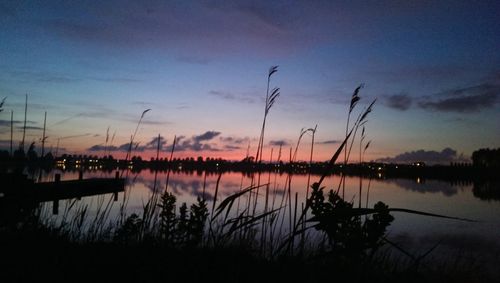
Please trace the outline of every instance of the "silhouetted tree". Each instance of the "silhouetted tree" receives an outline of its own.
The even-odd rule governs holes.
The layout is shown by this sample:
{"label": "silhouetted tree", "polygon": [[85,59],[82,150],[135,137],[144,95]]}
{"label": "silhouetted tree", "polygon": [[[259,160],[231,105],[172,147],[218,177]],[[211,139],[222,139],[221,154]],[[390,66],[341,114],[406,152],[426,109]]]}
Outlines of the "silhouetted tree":
{"label": "silhouetted tree", "polygon": [[473,164],[474,166],[483,167],[496,168],[500,167],[500,148],[496,149],[492,149],[486,148],[488,149],[480,149],[473,152],[472,156]]}

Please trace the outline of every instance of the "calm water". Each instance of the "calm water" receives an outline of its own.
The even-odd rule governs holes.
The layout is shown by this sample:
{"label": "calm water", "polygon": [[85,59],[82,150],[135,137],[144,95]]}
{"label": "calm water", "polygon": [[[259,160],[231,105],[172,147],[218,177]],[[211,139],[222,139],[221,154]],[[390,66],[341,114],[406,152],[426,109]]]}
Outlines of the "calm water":
{"label": "calm water", "polygon": [[[466,184],[452,184],[440,181],[428,180],[393,179],[389,180],[379,179],[362,179],[361,201],[363,206],[373,207],[374,203],[382,201],[391,207],[404,208],[457,217],[473,219],[479,221],[475,223],[394,212],[395,220],[389,228],[388,238],[409,249],[424,250],[440,241],[442,247],[474,250],[481,252],[496,252],[496,257],[500,248],[500,187],[493,188],[496,194],[477,196],[477,190],[472,183]],[[141,213],[144,205],[150,197],[155,187],[165,189],[166,173],[155,173],[145,170],[138,174],[128,173],[126,191],[119,193],[117,202],[112,201],[111,217],[116,216],[123,200],[127,201],[127,213]],[[197,196],[205,195],[211,209],[218,175],[206,175],[201,172],[190,174],[170,174],[168,190],[176,195],[178,204],[185,202],[189,205],[195,201]],[[240,173],[225,173],[221,178],[217,197],[219,201],[228,196],[251,184],[251,178]],[[270,182],[270,206],[274,200],[274,207],[278,207],[283,195],[283,191],[288,183],[287,175],[263,173],[260,178],[262,184]],[[292,200],[297,195],[299,210],[305,198],[307,183],[307,175],[293,175],[291,181]],[[358,206],[360,191],[360,177],[347,178],[344,194],[346,200],[351,200]],[[73,207],[88,205],[94,213],[98,206],[113,199],[113,194],[81,198]],[[323,184],[328,189],[337,189],[340,179],[336,176],[327,178]],[[114,173],[86,172],[83,178],[100,177],[114,177]],[[62,180],[76,179],[79,175],[75,172],[62,172]],[[264,188],[259,191],[259,204],[258,209],[262,210],[264,202]],[[62,213],[72,201],[60,201],[59,208]],[[44,176],[44,180],[50,180],[56,172]],[[311,183],[318,180],[320,176],[311,176]],[[51,203],[46,203],[47,211],[51,211]],[[247,195],[241,201],[241,208]]]}

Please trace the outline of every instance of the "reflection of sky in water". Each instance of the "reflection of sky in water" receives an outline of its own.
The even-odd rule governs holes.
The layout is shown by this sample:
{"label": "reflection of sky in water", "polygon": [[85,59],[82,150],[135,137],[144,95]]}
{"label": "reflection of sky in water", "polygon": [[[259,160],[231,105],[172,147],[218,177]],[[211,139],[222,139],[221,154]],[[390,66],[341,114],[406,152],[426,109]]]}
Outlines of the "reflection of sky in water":
{"label": "reflection of sky in water", "polygon": [[[452,185],[446,182],[428,180],[419,183],[415,180],[402,179],[382,180],[373,180],[363,179],[361,184],[362,206],[372,207],[377,201],[382,201],[391,207],[404,208],[439,214],[478,220],[474,223],[394,212],[395,220],[389,228],[389,238],[397,239],[412,238],[414,244],[423,245],[419,240],[453,236],[457,238],[476,239],[483,242],[499,242],[500,236],[500,202],[492,201],[484,201],[473,196],[472,185]],[[126,194],[128,214],[133,212],[140,213],[155,189],[155,174],[149,171],[142,171],[139,175],[129,174],[126,193],[119,193],[118,201],[113,203],[110,217],[116,216]],[[178,208],[184,201],[188,206],[196,201],[196,197],[202,196],[205,176],[197,174],[178,174],[170,173],[168,190],[176,196]],[[218,201],[252,184],[252,179],[239,173],[227,173],[222,175],[217,194]],[[275,207],[279,206],[288,184],[287,174],[282,175],[264,173],[260,175],[261,185],[269,182],[270,204],[274,199]],[[299,209],[304,202],[307,185],[307,175],[293,175],[291,181],[292,200],[297,195]],[[360,179],[356,178],[347,178],[345,189],[345,199],[351,200],[357,207],[360,193]],[[208,201],[209,210],[211,209],[218,175],[208,174],[205,183],[205,196]],[[112,199],[113,195],[108,195],[82,198],[75,206],[87,205],[95,211],[98,203]],[[326,178],[323,184],[326,190],[337,190],[340,178],[336,176]],[[166,173],[161,172],[156,177],[156,188],[164,190],[166,182]],[[259,192],[258,210],[262,211],[263,207],[266,187],[260,187]],[[96,172],[84,174],[84,178],[97,177],[114,177],[114,173],[107,174]],[[78,173],[65,173],[61,179],[78,179]],[[63,211],[68,202],[60,202],[60,210]],[[318,180],[319,176],[311,176],[311,183]],[[249,197],[247,193],[241,200],[244,204]],[[258,178],[258,175],[254,175],[254,184]]]}
{"label": "reflection of sky in water", "polygon": [[392,179],[386,180],[386,182],[395,184],[401,188],[407,190],[423,193],[441,193],[447,196],[452,196],[456,194],[459,188],[450,184],[451,183],[440,181],[428,180],[424,181],[419,178],[415,180],[407,179]]}

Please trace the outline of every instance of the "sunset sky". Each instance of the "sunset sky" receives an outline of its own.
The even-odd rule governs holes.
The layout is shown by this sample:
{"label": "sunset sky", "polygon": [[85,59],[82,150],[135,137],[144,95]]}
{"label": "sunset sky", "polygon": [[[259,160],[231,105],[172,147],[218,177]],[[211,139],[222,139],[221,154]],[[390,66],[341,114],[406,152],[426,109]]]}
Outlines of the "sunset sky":
{"label": "sunset sky", "polygon": [[[34,142],[40,147],[44,115],[47,110],[47,147],[54,151],[59,140],[59,152],[102,155],[108,131],[110,155],[122,156],[144,110],[152,109],[145,114],[134,141],[140,143],[135,153],[149,159],[156,148],[155,137],[162,135],[162,157],[166,156],[175,134],[181,138],[174,154],[178,157],[210,156],[238,160],[244,158],[249,144],[251,156],[255,153],[263,117],[268,68],[274,65],[279,66],[271,81],[271,87],[279,87],[281,94],[269,114],[266,129],[264,159],[269,159],[270,149],[282,143],[286,152],[295,145],[301,129],[317,126],[314,160],[327,160],[335,150],[344,136],[350,97],[357,86],[364,83],[356,114],[373,100],[377,100],[366,127],[366,141],[373,140],[365,160],[406,161],[418,159],[447,163],[452,160],[469,158],[474,149],[500,147],[500,1],[161,1],[77,1],[4,1],[0,3],[0,99],[7,97],[0,113],[0,148],[9,150],[10,140],[10,114],[14,113],[14,145],[18,145],[22,137],[25,95],[28,94],[27,134],[26,143]],[[312,138],[305,135],[298,159],[307,160]]]}

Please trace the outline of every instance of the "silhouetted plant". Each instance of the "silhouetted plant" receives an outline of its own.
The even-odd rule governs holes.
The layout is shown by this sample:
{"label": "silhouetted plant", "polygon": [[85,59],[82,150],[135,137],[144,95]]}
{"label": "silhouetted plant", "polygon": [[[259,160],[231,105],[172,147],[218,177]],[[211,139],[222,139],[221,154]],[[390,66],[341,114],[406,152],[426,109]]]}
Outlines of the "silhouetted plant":
{"label": "silhouetted plant", "polygon": [[160,203],[157,205],[160,207],[159,224],[160,239],[168,246],[199,246],[202,242],[205,229],[205,224],[209,215],[206,201],[199,197],[197,199],[197,203],[191,205],[188,213],[187,205],[184,203],[180,206],[178,217],[176,214],[176,198],[172,193],[166,192],[161,196]]}
{"label": "silhouetted plant", "polygon": [[186,243],[189,236],[188,232],[189,222],[186,203],[182,203],[182,204],[179,209],[179,216],[177,220],[176,233],[176,241],[177,243],[182,245]]}
{"label": "silhouetted plant", "polygon": [[169,244],[173,242],[173,238],[175,227],[176,222],[175,207],[176,197],[172,193],[166,192],[161,196],[160,204],[157,205],[160,207],[160,227],[159,225],[161,239],[166,243]]}
{"label": "silhouetted plant", "polygon": [[121,243],[126,243],[124,244],[130,243],[137,242],[140,236],[141,229],[143,222],[141,218],[137,214],[133,213],[133,214],[126,218],[126,219],[122,226],[118,228],[115,233],[114,240]]}
{"label": "silhouetted plant", "polygon": [[191,205],[190,209],[189,224],[189,228],[188,232],[189,238],[188,244],[194,246],[199,245],[202,241],[206,222],[209,215],[207,205],[205,200],[197,196],[197,203]]}
{"label": "silhouetted plant", "polygon": [[[308,201],[313,217],[308,221],[317,223],[314,227],[318,230],[325,232],[328,238],[328,242],[333,252],[337,252],[341,255],[356,256],[364,255],[369,250],[374,251],[382,244],[386,229],[394,219],[389,213],[388,206],[381,202],[379,202],[374,206],[374,210],[358,209],[353,207],[353,203],[347,202],[331,189],[326,200],[323,193],[323,187],[319,188],[315,182],[312,187],[311,197]],[[367,217],[363,222],[360,216],[372,214],[371,218]]]}

